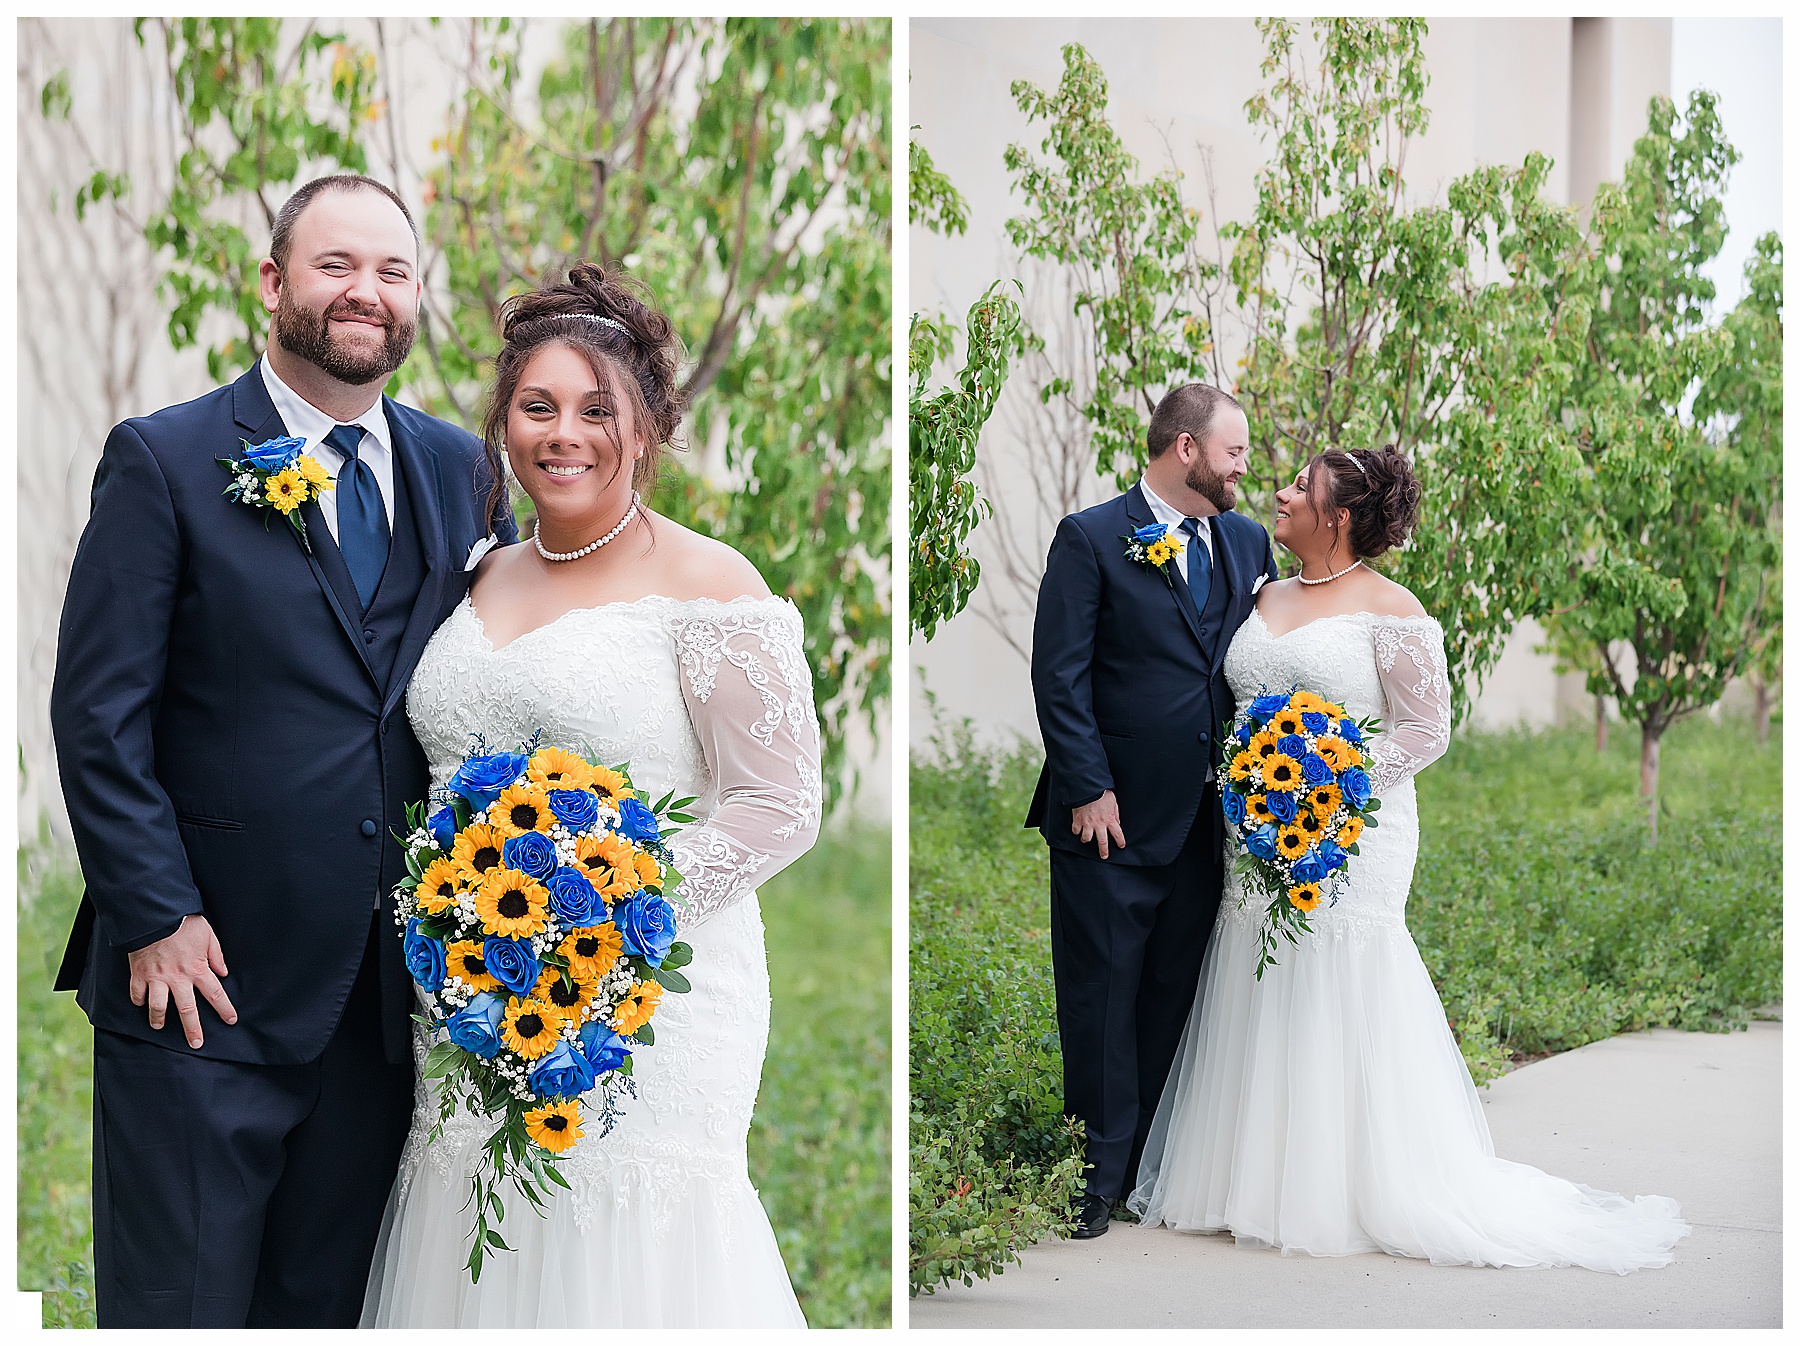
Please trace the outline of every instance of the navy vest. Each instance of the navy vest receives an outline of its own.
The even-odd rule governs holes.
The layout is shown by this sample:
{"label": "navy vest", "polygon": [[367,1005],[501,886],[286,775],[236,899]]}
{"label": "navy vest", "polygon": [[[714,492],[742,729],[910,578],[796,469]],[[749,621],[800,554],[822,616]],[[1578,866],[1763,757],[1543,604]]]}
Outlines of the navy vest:
{"label": "navy vest", "polygon": [[402,638],[425,577],[425,560],[404,471],[397,454],[393,476],[393,516],[389,555],[384,572],[368,609],[363,610],[352,578],[343,557],[321,517],[311,535],[323,572],[346,613],[361,613],[364,656],[384,696],[388,689]]}

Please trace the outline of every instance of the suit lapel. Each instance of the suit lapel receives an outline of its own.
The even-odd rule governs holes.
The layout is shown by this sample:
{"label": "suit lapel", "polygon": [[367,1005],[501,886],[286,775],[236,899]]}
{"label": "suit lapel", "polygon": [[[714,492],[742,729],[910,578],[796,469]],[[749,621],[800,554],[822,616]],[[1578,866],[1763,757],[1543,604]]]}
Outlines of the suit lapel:
{"label": "suit lapel", "polygon": [[[1182,577],[1178,566],[1171,562],[1166,571],[1159,572],[1176,607],[1191,633],[1204,661],[1206,655],[1200,632],[1198,615],[1195,609],[1191,591]],[[1135,485],[1126,493],[1126,513],[1134,528],[1156,522],[1155,517],[1139,485]]]}
{"label": "suit lapel", "polygon": [[1215,515],[1211,526],[1216,554],[1220,562],[1219,569],[1226,578],[1228,595],[1237,596],[1247,591],[1241,560],[1230,546],[1228,530],[1221,526],[1225,514]]}
{"label": "suit lapel", "polygon": [[384,719],[398,704],[424,646],[436,626],[448,564],[441,467],[437,454],[424,442],[410,423],[410,412],[387,399],[384,407],[393,441],[397,472],[403,474],[414,526],[422,552],[425,574],[409,616],[388,686],[382,713]]}

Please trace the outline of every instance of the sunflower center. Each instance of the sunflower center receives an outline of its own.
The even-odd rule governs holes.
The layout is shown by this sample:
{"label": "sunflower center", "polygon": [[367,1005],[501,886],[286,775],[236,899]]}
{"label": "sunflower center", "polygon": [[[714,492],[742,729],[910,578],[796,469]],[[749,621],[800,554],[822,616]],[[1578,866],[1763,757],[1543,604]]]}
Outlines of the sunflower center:
{"label": "sunflower center", "polygon": [[487,969],[484,961],[480,956],[473,954],[465,954],[462,961],[465,969],[471,976],[487,976]]}
{"label": "sunflower center", "polygon": [[528,1040],[537,1036],[545,1031],[545,1025],[541,1016],[535,1013],[528,1013],[519,1016],[515,1024],[515,1028],[520,1037]]}
{"label": "sunflower center", "polygon": [[559,1006],[567,1008],[579,1003],[580,997],[580,992],[578,987],[559,978],[551,987],[549,997],[551,1001]]}
{"label": "sunflower center", "polygon": [[588,936],[578,939],[575,945],[575,951],[578,956],[585,959],[591,959],[598,955],[600,948],[600,943],[597,937]]}
{"label": "sunflower center", "polygon": [[511,810],[509,815],[511,823],[526,830],[534,830],[538,820],[538,812],[534,804],[517,804]]}
{"label": "sunflower center", "polygon": [[529,914],[530,904],[524,893],[516,889],[506,891],[499,898],[495,906],[500,915],[508,919],[521,919]]}
{"label": "sunflower center", "polygon": [[558,1132],[566,1130],[568,1126],[568,1119],[560,1114],[553,1114],[543,1120],[543,1125],[547,1130]]}
{"label": "sunflower center", "polygon": [[484,873],[501,862],[501,852],[497,847],[485,846],[475,851],[471,859],[471,865],[478,872]]}
{"label": "sunflower center", "polygon": [[559,771],[545,772],[547,782],[559,782],[565,779],[565,774]]}
{"label": "sunflower center", "polygon": [[436,889],[434,895],[444,898],[454,897],[456,890],[454,882],[450,880],[442,880]]}

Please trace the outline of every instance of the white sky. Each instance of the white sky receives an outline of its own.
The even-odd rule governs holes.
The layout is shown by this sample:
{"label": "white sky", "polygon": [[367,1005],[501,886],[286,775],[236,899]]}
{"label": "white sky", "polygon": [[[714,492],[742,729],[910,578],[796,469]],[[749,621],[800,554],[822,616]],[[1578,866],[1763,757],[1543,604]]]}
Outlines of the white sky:
{"label": "white sky", "polygon": [[1725,200],[1729,234],[1721,253],[1707,270],[1719,290],[1714,313],[1721,317],[1741,298],[1743,269],[1757,237],[1771,230],[1782,233],[1782,20],[1770,18],[1728,19],[1674,18],[1672,29],[1671,91],[1677,108],[1685,110],[1690,90],[1704,87],[1717,93],[1726,136],[1741,156],[1729,178]]}

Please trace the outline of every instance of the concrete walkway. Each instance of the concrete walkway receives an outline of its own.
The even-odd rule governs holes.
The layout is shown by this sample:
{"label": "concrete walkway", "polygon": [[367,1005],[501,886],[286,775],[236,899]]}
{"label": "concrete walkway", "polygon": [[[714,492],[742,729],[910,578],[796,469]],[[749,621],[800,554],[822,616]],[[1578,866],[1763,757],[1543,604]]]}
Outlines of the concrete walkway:
{"label": "concrete walkway", "polygon": [[1623,1277],[1574,1269],[1523,1271],[1451,1267],[1377,1254],[1319,1259],[1237,1247],[1231,1237],[1148,1230],[1117,1222],[1098,1240],[1043,1242],[994,1280],[944,1288],[909,1301],[912,1328],[1071,1327],[1780,1327],[1781,1323],[1781,1024],[1757,1021],[1745,1032],[1723,1035],[1664,1029],[1615,1037],[1518,1069],[1481,1090],[1497,1154],[1600,1189],[1674,1196],[1694,1230],[1677,1247],[1672,1265]]}

